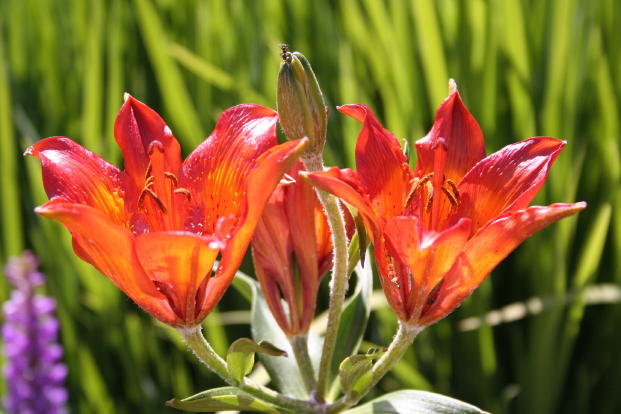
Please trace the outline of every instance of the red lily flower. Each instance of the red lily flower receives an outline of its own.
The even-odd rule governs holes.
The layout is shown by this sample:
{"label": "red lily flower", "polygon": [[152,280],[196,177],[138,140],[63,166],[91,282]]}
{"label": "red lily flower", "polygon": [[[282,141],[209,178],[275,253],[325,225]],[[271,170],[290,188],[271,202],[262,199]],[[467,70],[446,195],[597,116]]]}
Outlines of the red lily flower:
{"label": "red lily flower", "polygon": [[[49,137],[28,148],[25,153],[41,159],[44,185],[50,201],[36,209],[37,213],[62,222],[73,235],[73,248],[79,257],[96,267],[142,308],[161,321],[174,326],[193,326],[199,324],[217,303],[229,285],[241,262],[266,202],[284,172],[306,145],[300,141],[277,145],[275,130],[278,115],[270,109],[254,105],[240,105],[223,112],[213,133],[182,162],[179,144],[168,127],[156,112],[128,95],[115,121],[114,135],[124,155],[125,167],[123,171],[66,137]],[[219,253],[222,257],[216,272],[211,269]]]}
{"label": "red lily flower", "polygon": [[[332,236],[323,209],[312,186],[297,175],[303,168],[302,162],[297,162],[288,173],[294,182],[280,184],[272,195],[256,228],[252,243],[252,250],[256,274],[270,309],[282,330],[289,336],[307,332],[315,315],[317,293],[321,279],[332,265]],[[287,310],[283,304],[283,298],[287,305]]]}
{"label": "red lily flower", "polygon": [[438,109],[435,122],[428,135],[416,143],[418,162],[412,171],[397,139],[378,122],[369,108],[363,105],[344,105],[338,111],[351,116],[363,124],[356,147],[357,171],[333,169],[308,175],[315,185],[338,196],[359,209],[375,245],[375,256],[381,276],[381,282],[389,303],[401,320],[411,325],[425,326],[435,322],[451,312],[478,287],[495,266],[528,237],[557,220],[576,213],[586,207],[586,203],[554,204],[546,207],[528,206],[545,181],[549,168],[566,143],[550,137],[535,137],[508,146],[486,157],[483,136],[478,124],[463,104],[455,85],[451,83],[452,92]]}

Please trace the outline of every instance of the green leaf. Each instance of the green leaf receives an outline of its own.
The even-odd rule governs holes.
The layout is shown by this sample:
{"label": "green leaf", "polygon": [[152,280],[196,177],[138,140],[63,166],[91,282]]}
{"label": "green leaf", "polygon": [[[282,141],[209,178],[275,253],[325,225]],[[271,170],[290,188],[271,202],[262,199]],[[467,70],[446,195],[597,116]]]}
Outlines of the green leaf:
{"label": "green leaf", "polygon": [[231,344],[228,351],[226,359],[229,372],[240,383],[244,376],[251,372],[254,365],[254,356],[256,352],[274,356],[287,356],[287,353],[268,342],[264,341],[257,343],[248,338],[240,338]]}
{"label": "green leaf", "polygon": [[223,387],[204,391],[181,400],[173,399],[165,403],[169,406],[179,409],[192,412],[211,412],[231,410],[258,412],[277,414],[280,413],[275,408],[268,404],[235,387]]}
{"label": "green leaf", "polygon": [[353,295],[346,301],[339,326],[336,345],[331,364],[331,379],[338,372],[339,366],[344,359],[357,352],[366,329],[371,307],[371,299],[373,288],[373,271],[368,254],[363,267],[358,265],[355,272],[357,276],[357,284]]}
{"label": "green leaf", "polygon": [[424,391],[410,390],[402,390],[387,394],[366,403],[358,407],[345,411],[346,414],[409,414],[413,413],[422,414],[465,414],[486,413],[476,407],[461,401],[442,395]]}

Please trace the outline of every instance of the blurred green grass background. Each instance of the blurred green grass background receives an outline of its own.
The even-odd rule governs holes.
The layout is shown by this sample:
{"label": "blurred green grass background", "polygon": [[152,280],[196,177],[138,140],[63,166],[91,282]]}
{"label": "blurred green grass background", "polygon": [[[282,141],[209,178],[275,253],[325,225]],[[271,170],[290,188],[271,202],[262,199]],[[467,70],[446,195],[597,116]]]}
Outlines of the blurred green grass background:
{"label": "blurred green grass background", "polygon": [[[0,4],[0,261],[28,247],[36,252],[49,279],[46,290],[58,300],[65,357],[69,369],[70,409],[76,413],[167,413],[162,402],[174,396],[184,396],[220,383],[194,360],[174,332],[154,322],[127,299],[107,279],[73,256],[69,235],[59,224],[36,217],[32,209],[45,201],[38,160],[22,158],[23,149],[40,138],[53,135],[69,136],[118,165],[121,161],[111,130],[125,90],[162,113],[187,153],[210,132],[221,110],[238,103],[253,102],[274,107],[280,42],[304,53],[313,65],[330,106],[328,164],[352,165],[358,123],[337,114],[333,106],[348,103],[368,103],[390,131],[412,143],[430,128],[435,109],[447,94],[447,78],[455,77],[464,101],[483,127],[489,152],[532,135],[550,135],[569,141],[536,203],[588,201],[590,207],[577,218],[567,219],[536,235],[515,252],[455,314],[424,332],[403,360],[376,391],[413,387],[446,393],[496,413],[609,413],[621,412],[621,306],[618,299],[621,280],[621,166],[619,148],[619,109],[621,93],[621,44],[618,33],[621,5],[617,0],[449,0],[337,1],[215,0],[3,0]],[[242,297],[230,289],[217,312],[206,320],[206,333],[220,352],[231,340],[250,333],[243,314],[230,312],[249,308]],[[366,337],[369,344],[388,344],[397,323],[390,310],[381,304],[373,315]],[[8,297],[7,283],[0,279],[0,300]],[[516,302],[502,313],[488,313]]]}

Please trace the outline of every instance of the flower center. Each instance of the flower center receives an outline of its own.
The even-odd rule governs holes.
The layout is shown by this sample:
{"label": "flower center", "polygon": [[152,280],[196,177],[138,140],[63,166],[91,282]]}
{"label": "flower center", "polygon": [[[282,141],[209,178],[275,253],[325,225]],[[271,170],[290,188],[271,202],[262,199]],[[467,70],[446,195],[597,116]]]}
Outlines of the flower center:
{"label": "flower center", "polygon": [[179,179],[174,172],[168,171],[171,167],[167,162],[164,152],[164,147],[161,142],[156,140],[151,142],[148,149],[149,162],[145,174],[144,185],[137,199],[138,212],[147,225],[150,231],[183,229],[184,214],[192,199],[190,190],[179,186]]}
{"label": "flower center", "polygon": [[444,172],[446,164],[448,148],[444,138],[439,137],[432,147],[433,155],[433,164],[432,171],[421,176],[413,178],[410,182],[411,186],[404,203],[405,208],[411,205],[414,210],[413,213],[419,215],[426,229],[440,230],[450,213],[457,209],[461,199],[458,187],[453,180],[445,176]]}
{"label": "flower center", "polygon": [[[426,200],[424,209],[426,213],[430,212],[435,194],[434,186],[431,180],[435,174],[433,172],[427,174],[420,178],[416,177],[410,181],[411,186],[405,201],[406,206],[411,202],[415,194],[420,193],[426,196]],[[444,194],[453,208],[457,207],[460,201],[460,195],[456,184],[450,179],[444,179],[443,183],[440,187],[442,194]]]}

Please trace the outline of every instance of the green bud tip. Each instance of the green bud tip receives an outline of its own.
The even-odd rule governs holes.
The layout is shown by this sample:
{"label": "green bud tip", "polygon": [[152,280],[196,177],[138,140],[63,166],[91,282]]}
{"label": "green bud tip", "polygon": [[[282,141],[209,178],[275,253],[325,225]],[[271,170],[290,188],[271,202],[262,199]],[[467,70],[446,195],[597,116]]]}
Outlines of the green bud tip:
{"label": "green bud tip", "polygon": [[291,52],[287,44],[280,44],[282,62],[278,77],[277,103],[281,126],[288,140],[295,140],[307,137],[310,143],[303,157],[321,156],[326,137],[327,121],[327,111],[321,90],[310,64],[300,52]]}

